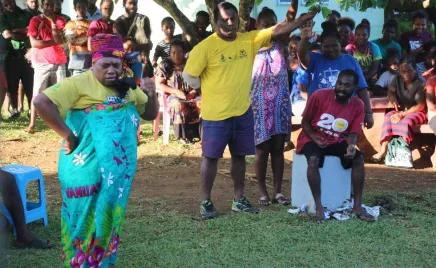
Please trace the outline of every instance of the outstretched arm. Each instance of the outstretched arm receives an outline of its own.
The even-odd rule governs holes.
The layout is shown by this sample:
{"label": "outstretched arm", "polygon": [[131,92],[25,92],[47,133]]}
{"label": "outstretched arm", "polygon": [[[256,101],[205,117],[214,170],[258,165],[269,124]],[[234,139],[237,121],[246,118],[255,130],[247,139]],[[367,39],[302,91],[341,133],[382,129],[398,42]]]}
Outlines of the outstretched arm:
{"label": "outstretched arm", "polygon": [[278,40],[282,38],[284,36],[288,36],[294,31],[304,25],[307,21],[312,20],[315,16],[320,10],[319,8],[314,8],[312,12],[306,14],[292,21],[287,21],[273,26],[272,31],[273,29],[272,36],[272,40]]}
{"label": "outstretched arm", "polygon": [[287,12],[285,20],[285,22],[287,22],[295,20],[296,16],[298,12],[298,0],[292,0]]}

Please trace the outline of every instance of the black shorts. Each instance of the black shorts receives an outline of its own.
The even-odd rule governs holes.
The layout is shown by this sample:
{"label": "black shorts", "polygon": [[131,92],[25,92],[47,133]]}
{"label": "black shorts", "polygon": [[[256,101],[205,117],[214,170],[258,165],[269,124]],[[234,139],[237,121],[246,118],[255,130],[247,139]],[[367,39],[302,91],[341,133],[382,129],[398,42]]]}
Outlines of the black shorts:
{"label": "black shorts", "polygon": [[301,151],[305,156],[308,161],[312,157],[317,157],[319,160],[319,167],[322,168],[324,163],[325,156],[335,156],[340,158],[342,165],[344,169],[348,169],[352,167],[352,160],[359,157],[363,156],[362,152],[357,149],[354,159],[344,158],[348,145],[345,141],[343,142],[329,145],[325,148],[320,148],[317,144],[313,142],[309,142],[304,145]]}

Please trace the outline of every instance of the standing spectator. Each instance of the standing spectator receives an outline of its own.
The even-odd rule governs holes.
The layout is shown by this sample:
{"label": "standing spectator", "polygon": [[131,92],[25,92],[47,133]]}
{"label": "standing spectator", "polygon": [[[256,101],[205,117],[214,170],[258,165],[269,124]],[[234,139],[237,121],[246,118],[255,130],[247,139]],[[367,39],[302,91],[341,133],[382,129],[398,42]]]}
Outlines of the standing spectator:
{"label": "standing spectator", "polygon": [[433,76],[427,80],[427,82],[425,86],[426,102],[428,111],[428,123],[435,134],[436,134],[436,76]]}
{"label": "standing spectator", "polygon": [[164,40],[160,41],[157,45],[154,52],[153,61],[152,63],[154,68],[156,68],[158,59],[161,58],[161,60],[165,59],[169,57],[170,49],[170,45],[174,38],[175,23],[174,19],[170,17],[167,17],[162,20],[161,25],[162,32],[163,32],[165,36]]}
{"label": "standing spectator", "polygon": [[101,10],[97,8],[96,3],[97,0],[88,0],[88,3],[87,18],[90,20],[94,21],[102,18],[102,14]]}
{"label": "standing spectator", "polygon": [[402,54],[401,48],[400,44],[395,41],[396,35],[397,37],[398,26],[395,20],[390,20],[383,24],[382,38],[377,39],[373,41],[372,42],[379,46],[382,58],[382,63],[384,64],[387,59],[387,54],[386,50],[393,47],[399,51],[400,55]]}
{"label": "standing spectator", "polygon": [[375,44],[369,41],[370,32],[370,28],[365,24],[359,24],[356,28],[355,33],[356,39],[354,43],[350,44],[346,47],[347,52],[355,58],[358,62],[361,67],[363,73],[366,81],[372,91],[372,89],[374,76],[375,78],[380,68],[380,63],[382,58],[379,47]]}
{"label": "standing spectator", "polygon": [[199,42],[203,41],[203,40],[208,37],[213,33],[207,30],[210,24],[210,14],[205,11],[199,11],[196,15],[195,25],[197,30],[197,32],[200,38]]}
{"label": "standing spectator", "polygon": [[87,38],[88,29],[91,21],[86,19],[87,5],[87,0],[74,0],[74,8],[77,15],[77,19],[67,23],[64,30],[66,37],[70,44],[70,55],[68,67],[73,76],[83,72],[87,70],[91,67],[92,63],[91,55],[88,49]]}
{"label": "standing spectator", "polygon": [[147,76],[152,77],[153,75],[153,68],[151,62],[149,58],[150,50],[152,49],[153,45],[151,41],[151,27],[149,18],[147,16],[137,13],[138,9],[138,0],[123,0],[123,6],[126,12],[116,20],[114,25],[117,33],[121,35],[124,39],[128,37],[135,41],[133,48],[134,51],[140,51],[142,56],[142,63],[145,64],[144,71],[147,72]]}
{"label": "standing spectator", "polygon": [[231,172],[234,183],[234,200],[232,204],[232,211],[241,212],[257,213],[259,210],[253,207],[244,195],[245,165],[245,156],[255,154],[254,133],[254,120],[249,97],[254,59],[260,48],[270,46],[271,42],[288,36],[306,21],[313,18],[319,10],[315,8],[314,12],[291,22],[285,22],[261,31],[254,31],[247,33],[238,33],[239,21],[237,8],[229,2],[222,2],[213,10],[217,32],[196,46],[191,52],[185,67],[184,75],[185,81],[195,89],[199,89],[201,80],[203,132],[202,150],[203,160],[201,168],[202,186],[202,201],[200,211],[203,218],[216,218],[216,211],[211,200],[211,193],[217,170],[218,159],[222,157],[225,149],[228,144],[232,156],[231,163]]}
{"label": "standing spectator", "polygon": [[39,1],[37,0],[26,0],[27,9],[26,10],[29,14],[31,17],[36,16],[41,14],[41,12],[39,10]]}
{"label": "standing spectator", "polygon": [[[43,0],[42,3],[43,14],[32,18],[28,28],[28,35],[29,35],[32,47],[31,55],[32,59],[32,63],[35,71],[34,80],[33,97],[37,96],[40,92],[53,85],[61,81],[66,75],[66,71],[65,64],[67,61],[62,44],[62,32],[66,24],[65,19],[54,14],[54,0]],[[29,126],[24,130],[29,133],[34,133],[36,124],[36,112],[33,104],[31,107],[31,118]]]}
{"label": "standing spectator", "polygon": [[345,17],[338,19],[338,31],[340,36],[340,40],[341,48],[343,53],[348,53],[346,49],[347,46],[355,41],[355,36],[353,32],[355,28],[355,21],[350,18],[346,17]]}
{"label": "standing spectator", "polygon": [[27,59],[25,57],[27,50],[31,47],[30,44],[29,37],[27,37],[27,27],[30,21],[31,15],[17,6],[15,0],[1,0],[5,10],[0,17],[0,31],[6,42],[6,57],[5,66],[9,97],[12,108],[11,119],[19,118],[20,114],[18,107],[19,101],[19,84],[21,79],[23,86],[23,90],[28,100],[29,108],[32,98],[33,85],[34,85],[33,77],[34,71]]}
{"label": "standing spectator", "polygon": [[381,146],[380,152],[376,154],[372,157],[374,162],[379,162],[386,156],[389,143],[393,137],[398,136],[402,138],[409,145],[413,139],[413,129],[416,125],[420,125],[427,122],[427,115],[425,111],[426,99],[424,90],[425,84],[425,80],[417,74],[413,60],[405,58],[401,61],[399,67],[400,67],[399,72],[392,81],[389,87],[388,97],[391,107],[396,109],[385,115],[380,142]]}
{"label": "standing spectator", "polygon": [[88,35],[88,50],[91,51],[91,41],[92,37],[100,33],[113,34],[114,21],[111,18],[114,8],[114,4],[113,0],[102,0],[100,6],[101,11],[102,15],[102,18],[97,20],[92,21],[89,27],[87,37]]}
{"label": "standing spectator", "polygon": [[[285,205],[289,204],[289,200],[282,194],[282,187],[284,167],[284,148],[286,137],[290,134],[291,106],[286,61],[284,54],[283,44],[279,41],[275,41],[270,45],[260,49],[255,57],[252,76],[252,85],[250,94],[251,100],[251,107],[253,111],[254,119],[255,161],[255,171],[259,189],[259,195],[258,204],[264,206],[269,206],[271,202]],[[264,6],[257,19],[259,30],[269,29],[277,24],[277,17],[274,11]],[[268,163],[268,159],[271,154],[271,166],[274,178],[274,186],[273,200],[270,199],[266,186],[266,175]],[[293,18],[295,18],[297,10],[294,10]],[[298,0],[292,1],[298,4]]]}
{"label": "standing spectator", "polygon": [[337,30],[337,26],[328,21],[322,23],[323,31],[321,35],[321,42],[322,52],[321,54],[310,52],[308,45],[308,40],[312,34],[313,25],[302,30],[302,40],[298,47],[298,54],[302,67],[309,72],[309,83],[307,88],[308,98],[317,90],[323,88],[334,88],[340,71],[347,69],[352,69],[359,75],[358,88],[355,93],[361,98],[365,105],[366,112],[365,119],[365,127],[372,128],[374,121],[366,82],[359,64],[351,55],[341,53],[340,36]]}
{"label": "standing spectator", "polygon": [[55,15],[60,16],[64,18],[66,22],[69,22],[71,19],[68,15],[64,14],[62,14],[62,7],[64,0],[55,0],[55,6],[54,11]]}
{"label": "standing spectator", "polygon": [[426,71],[425,66],[425,58],[423,52],[425,43],[431,40],[431,34],[426,30],[427,26],[427,17],[425,13],[420,10],[413,15],[412,20],[413,25],[413,30],[406,32],[402,34],[400,39],[400,43],[402,47],[403,55],[408,55],[412,56],[415,60],[417,68],[417,72],[420,76]]}
{"label": "standing spectator", "polygon": [[327,16],[326,21],[329,21],[335,24],[337,24],[338,20],[341,18],[341,14],[337,11],[336,10],[332,10],[330,14]]}
{"label": "standing spectator", "polygon": [[[7,83],[6,78],[4,71],[4,62],[6,54],[5,51],[5,41],[2,35],[0,35],[0,122],[2,122],[3,118],[1,114],[2,110],[2,107],[5,99],[7,87]],[[4,9],[2,4],[0,0],[0,16],[2,16],[4,12]]]}

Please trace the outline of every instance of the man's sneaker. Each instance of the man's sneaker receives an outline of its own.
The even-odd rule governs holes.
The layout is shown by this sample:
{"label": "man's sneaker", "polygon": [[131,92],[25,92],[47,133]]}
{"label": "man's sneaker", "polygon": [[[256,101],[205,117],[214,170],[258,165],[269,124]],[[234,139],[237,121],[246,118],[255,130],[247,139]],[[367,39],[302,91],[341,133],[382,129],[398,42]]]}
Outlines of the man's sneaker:
{"label": "man's sneaker", "polygon": [[216,218],[216,210],[211,200],[203,200],[200,207],[200,212],[203,219],[211,219]]}
{"label": "man's sneaker", "polygon": [[252,206],[246,197],[244,197],[236,201],[234,200],[232,204],[232,211],[236,212],[240,212],[255,213],[255,214],[259,212],[260,210]]}

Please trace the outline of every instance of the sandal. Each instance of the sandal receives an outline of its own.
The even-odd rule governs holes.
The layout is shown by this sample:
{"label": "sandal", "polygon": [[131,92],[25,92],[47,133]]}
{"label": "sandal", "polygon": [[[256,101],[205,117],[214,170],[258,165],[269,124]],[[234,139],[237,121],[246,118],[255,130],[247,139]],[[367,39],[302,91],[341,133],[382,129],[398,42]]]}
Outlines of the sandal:
{"label": "sandal", "polygon": [[14,248],[19,249],[31,249],[29,248],[38,249],[50,249],[53,247],[50,243],[49,241],[44,241],[37,238],[34,238],[32,241],[26,244],[20,244],[16,243],[14,244]]}
{"label": "sandal", "polygon": [[269,206],[271,203],[271,201],[269,197],[268,196],[264,196],[260,198],[259,199],[257,203],[260,205],[265,206]]}
{"label": "sandal", "polygon": [[34,134],[36,131],[36,129],[32,127],[26,127],[28,128],[24,129],[24,131],[30,134]]}
{"label": "sandal", "polygon": [[279,193],[279,195],[278,193],[273,201],[274,204],[279,204],[285,206],[289,205],[290,203],[290,201],[286,198],[285,197],[283,194]]}
{"label": "sandal", "polygon": [[363,213],[353,213],[351,214],[353,218],[356,218],[363,221],[368,222],[375,222],[375,218],[371,215],[366,212],[366,210],[362,209]]}

